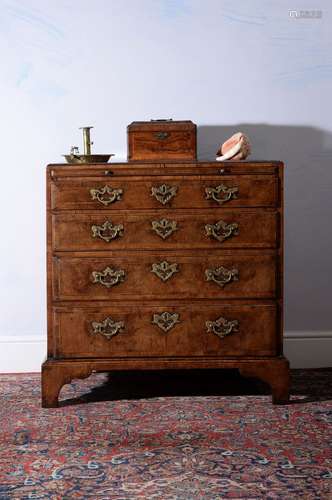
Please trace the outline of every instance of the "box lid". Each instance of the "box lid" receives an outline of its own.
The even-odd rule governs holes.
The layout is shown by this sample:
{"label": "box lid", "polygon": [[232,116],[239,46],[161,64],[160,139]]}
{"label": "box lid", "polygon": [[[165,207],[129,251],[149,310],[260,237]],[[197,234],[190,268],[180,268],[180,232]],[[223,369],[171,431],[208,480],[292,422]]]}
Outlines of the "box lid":
{"label": "box lid", "polygon": [[175,130],[179,131],[184,130],[192,130],[196,128],[196,125],[190,120],[174,120],[170,119],[164,120],[165,119],[161,120],[139,121],[135,121],[128,125],[127,128],[128,131],[152,131]]}

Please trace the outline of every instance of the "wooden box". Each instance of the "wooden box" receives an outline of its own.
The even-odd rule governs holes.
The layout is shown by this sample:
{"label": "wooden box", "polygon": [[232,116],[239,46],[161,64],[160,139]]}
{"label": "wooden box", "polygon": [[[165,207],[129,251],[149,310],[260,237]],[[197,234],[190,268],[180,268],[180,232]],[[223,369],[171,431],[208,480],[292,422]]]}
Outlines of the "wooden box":
{"label": "wooden box", "polygon": [[191,120],[183,121],[175,121],[171,120],[152,120],[148,122],[140,121],[133,122],[127,127],[128,141],[128,161],[137,161],[188,160],[196,160],[197,154],[196,126]]}

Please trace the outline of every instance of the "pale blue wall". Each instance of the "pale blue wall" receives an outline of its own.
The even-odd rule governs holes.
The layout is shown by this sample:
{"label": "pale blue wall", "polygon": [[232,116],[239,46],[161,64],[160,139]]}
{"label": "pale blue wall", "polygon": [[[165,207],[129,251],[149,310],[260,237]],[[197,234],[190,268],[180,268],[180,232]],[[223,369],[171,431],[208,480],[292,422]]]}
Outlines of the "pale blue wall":
{"label": "pale blue wall", "polygon": [[126,125],[135,119],[166,118],[191,119],[199,125],[200,156],[212,156],[219,141],[240,127],[252,137],[255,158],[283,159],[288,163],[286,197],[286,253],[287,328],[293,330],[331,330],[330,304],[331,254],[332,123],[331,94],[332,68],[331,1],[323,0],[313,6],[312,1],[301,0],[300,9],[320,8],[323,13],[322,20],[290,19],[288,11],[299,7],[298,2],[285,1],[161,0],[16,0],[1,1],[0,36],[1,74],[0,85],[2,186],[0,200],[1,228],[0,335],[37,335],[45,332],[44,167],[48,162],[58,162],[71,145],[81,145],[79,126],[94,125],[95,152],[116,152],[118,160],[126,156]]}

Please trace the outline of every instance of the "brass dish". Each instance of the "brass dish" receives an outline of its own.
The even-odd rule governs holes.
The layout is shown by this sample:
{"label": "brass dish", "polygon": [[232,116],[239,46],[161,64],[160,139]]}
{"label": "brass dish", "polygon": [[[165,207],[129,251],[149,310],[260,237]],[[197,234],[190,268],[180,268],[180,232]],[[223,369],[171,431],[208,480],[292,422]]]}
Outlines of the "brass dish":
{"label": "brass dish", "polygon": [[63,155],[68,163],[73,164],[84,164],[103,163],[107,163],[112,156],[114,156],[114,154],[90,154],[92,155],[76,154],[72,153],[67,155]]}

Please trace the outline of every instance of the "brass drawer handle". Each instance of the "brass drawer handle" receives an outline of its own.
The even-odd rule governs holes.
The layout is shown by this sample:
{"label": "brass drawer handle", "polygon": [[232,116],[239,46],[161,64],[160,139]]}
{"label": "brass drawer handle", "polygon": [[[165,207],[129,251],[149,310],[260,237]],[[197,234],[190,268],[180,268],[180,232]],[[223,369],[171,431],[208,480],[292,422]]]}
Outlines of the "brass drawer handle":
{"label": "brass drawer handle", "polygon": [[98,322],[94,321],[91,324],[93,333],[96,334],[100,334],[104,336],[109,340],[115,335],[120,332],[124,329],[124,322],[122,321],[114,321],[110,316],[106,318],[102,322]]}
{"label": "brass drawer handle", "polygon": [[162,331],[166,333],[172,329],[177,323],[180,323],[179,318],[180,317],[178,313],[170,313],[166,311],[160,314],[155,314],[153,315],[152,324],[154,324],[159,327]]}
{"label": "brass drawer handle", "polygon": [[92,238],[100,238],[108,243],[114,239],[123,235],[124,228],[122,224],[114,225],[111,220],[107,220],[101,225],[91,225]]}
{"label": "brass drawer handle", "polygon": [[119,201],[122,199],[123,189],[119,188],[112,188],[111,186],[105,185],[104,187],[99,189],[97,188],[90,189],[90,193],[92,200],[96,200],[106,206],[114,202]]}
{"label": "brass drawer handle", "polygon": [[239,320],[228,320],[224,317],[220,317],[214,321],[206,321],[206,329],[208,333],[213,333],[217,335],[221,339],[233,332],[238,332],[239,328]]}
{"label": "brass drawer handle", "polygon": [[235,186],[233,187],[229,187],[224,184],[221,184],[215,187],[206,187],[205,190],[206,195],[206,199],[212,199],[221,205],[222,204],[232,199],[236,199],[239,191],[239,188]]}
{"label": "brass drawer handle", "polygon": [[229,270],[222,266],[216,268],[212,269],[206,269],[205,271],[206,281],[213,281],[222,288],[227,284],[233,281],[239,281],[239,271],[235,268]]}
{"label": "brass drawer handle", "polygon": [[177,193],[178,188],[176,187],[178,186],[172,186],[165,184],[161,184],[163,185],[156,186],[152,186],[151,191],[151,195],[155,197],[160,203],[164,205],[170,201]]}
{"label": "brass drawer handle", "polygon": [[163,132],[162,131],[154,133],[154,137],[155,137],[160,140],[164,140],[170,136],[170,133],[166,132]]}
{"label": "brass drawer handle", "polygon": [[222,242],[227,239],[231,237],[239,234],[239,226],[237,223],[233,223],[227,224],[224,220],[220,220],[213,224],[206,224],[205,227],[206,236],[214,238],[220,242]]}
{"label": "brass drawer handle", "polygon": [[154,230],[161,238],[165,240],[166,239],[174,232],[178,229],[177,226],[177,222],[173,220],[173,221],[164,218],[159,220],[155,220],[151,222],[152,230]]}
{"label": "brass drawer handle", "polygon": [[126,276],[125,271],[121,269],[115,269],[107,267],[102,271],[93,271],[91,274],[91,278],[93,283],[97,283],[102,285],[106,287],[106,288],[110,288],[124,281]]}
{"label": "brass drawer handle", "polygon": [[153,263],[152,266],[151,272],[153,272],[157,276],[164,282],[165,282],[169,279],[176,273],[179,271],[177,263],[172,263],[172,264],[166,261],[164,261],[157,263]]}

